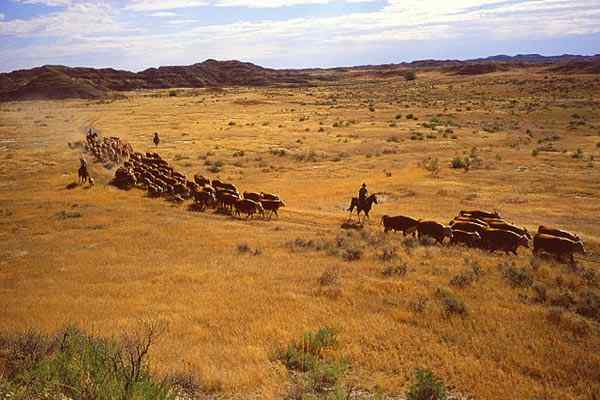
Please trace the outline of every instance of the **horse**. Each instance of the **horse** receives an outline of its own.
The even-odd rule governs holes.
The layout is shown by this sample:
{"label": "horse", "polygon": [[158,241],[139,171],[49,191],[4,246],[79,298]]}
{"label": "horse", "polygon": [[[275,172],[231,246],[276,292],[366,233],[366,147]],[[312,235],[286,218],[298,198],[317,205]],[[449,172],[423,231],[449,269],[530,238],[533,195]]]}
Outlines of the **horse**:
{"label": "horse", "polygon": [[80,184],[83,184],[87,182],[91,178],[88,171],[87,167],[82,165],[79,169],[78,172],[79,180]]}
{"label": "horse", "polygon": [[360,221],[360,213],[363,212],[368,220],[369,218],[369,213],[371,209],[373,204],[378,204],[377,198],[376,194],[372,194],[363,201],[362,205],[357,197],[353,197],[350,204],[349,212],[352,213],[356,206],[357,211],[357,215]]}

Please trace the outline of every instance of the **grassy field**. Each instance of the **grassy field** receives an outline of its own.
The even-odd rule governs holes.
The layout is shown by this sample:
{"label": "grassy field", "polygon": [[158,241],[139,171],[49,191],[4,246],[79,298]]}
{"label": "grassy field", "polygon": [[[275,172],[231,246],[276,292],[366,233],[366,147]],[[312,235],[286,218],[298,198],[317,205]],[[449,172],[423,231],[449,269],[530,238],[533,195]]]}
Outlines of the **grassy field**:
{"label": "grassy field", "polygon": [[[308,331],[327,326],[337,330],[340,341],[333,354],[350,364],[343,383],[372,393],[403,394],[415,367],[431,368],[459,393],[482,399],[597,399],[600,391],[600,278],[597,263],[581,259],[577,271],[550,259],[534,259],[527,248],[514,257],[462,248],[423,245],[393,233],[384,235],[378,219],[384,214],[402,214],[446,223],[462,209],[495,209],[504,217],[535,231],[540,224],[557,226],[580,234],[590,252],[600,255],[600,77],[560,76],[529,68],[471,78],[421,72],[416,80],[354,78],[326,86],[299,88],[237,88],[128,93],[124,100],[3,103],[0,108],[0,332],[14,332],[34,328],[50,333],[71,322],[96,335],[115,336],[145,318],[167,321],[169,329],[151,353],[157,375],[179,370],[196,376],[206,392],[229,398],[279,399],[292,391],[289,373],[273,354]],[[115,172],[92,163],[96,187],[65,188],[76,179],[80,149],[67,146],[83,139],[86,127],[129,141],[137,151],[153,151],[152,133],[159,132],[163,141],[156,151],[188,176],[199,173],[235,183],[241,190],[276,192],[287,202],[278,219],[247,221],[213,213],[190,212],[188,207],[146,197],[142,190],[121,191],[107,184]],[[364,231],[341,231],[349,199],[364,181],[380,198]],[[449,167],[454,157],[470,158],[469,171]],[[423,167],[437,158],[438,170]]]}

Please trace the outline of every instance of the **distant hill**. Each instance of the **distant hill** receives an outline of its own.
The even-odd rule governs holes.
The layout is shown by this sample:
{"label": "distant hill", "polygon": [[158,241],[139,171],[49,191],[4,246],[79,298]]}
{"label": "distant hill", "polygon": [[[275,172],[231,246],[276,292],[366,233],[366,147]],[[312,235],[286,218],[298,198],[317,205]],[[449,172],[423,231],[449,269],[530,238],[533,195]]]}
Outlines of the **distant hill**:
{"label": "distant hill", "polygon": [[408,69],[441,69],[445,72],[460,75],[476,75],[503,71],[516,67],[547,65],[550,72],[563,73],[600,73],[600,55],[592,56],[565,55],[548,57],[537,54],[526,54],[514,56],[501,55],[464,61],[458,60],[422,60],[405,63],[332,68],[294,69],[281,70],[266,68],[248,62],[208,60],[188,66],[169,66],[147,69],[138,73],[110,68],[97,69],[48,65],[36,68],[0,74],[0,101],[79,98],[94,99],[106,97],[112,92],[144,89],[187,88],[235,86],[305,85],[315,82],[336,80],[345,75],[356,77],[388,78],[399,75]]}
{"label": "distant hill", "polygon": [[310,80],[319,79],[300,71],[267,69],[253,64],[236,61],[224,61],[209,60],[189,66],[171,66],[148,69],[137,73],[112,69],[74,68],[62,66],[46,66],[0,74],[0,100],[7,101],[22,100],[79,98],[104,98],[112,91],[125,91],[141,89],[159,89],[181,87],[256,86],[261,86],[281,84],[304,85]]}

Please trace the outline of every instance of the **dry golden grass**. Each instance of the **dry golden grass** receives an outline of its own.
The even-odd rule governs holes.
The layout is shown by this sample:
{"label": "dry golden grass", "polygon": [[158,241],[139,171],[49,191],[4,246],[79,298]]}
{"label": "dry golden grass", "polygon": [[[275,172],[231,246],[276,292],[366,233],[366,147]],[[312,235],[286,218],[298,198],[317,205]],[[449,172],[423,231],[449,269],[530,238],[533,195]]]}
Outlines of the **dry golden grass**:
{"label": "dry golden grass", "polygon": [[[273,359],[273,350],[320,326],[332,326],[340,332],[339,355],[348,359],[352,367],[346,381],[372,391],[402,393],[414,367],[430,367],[459,391],[483,399],[529,398],[592,399],[600,392],[600,329],[598,323],[568,310],[559,315],[545,303],[535,302],[533,288],[513,288],[504,276],[507,260],[527,269],[538,285],[545,285],[550,296],[567,291],[577,297],[585,289],[598,291],[597,284],[550,260],[532,260],[530,252],[521,248],[519,256],[492,255],[476,250],[406,245],[399,233],[384,236],[378,222],[383,214],[402,214],[448,222],[461,208],[498,209],[502,215],[535,231],[538,224],[556,225],[580,233],[590,251],[600,253],[600,162],[600,79],[592,77],[548,76],[537,70],[520,70],[480,77],[452,77],[434,73],[420,74],[418,80],[355,80],[315,88],[272,88],[180,91],[176,98],[165,92],[130,93],[127,100],[108,102],[73,101],[0,104],[0,331],[14,331],[34,328],[51,331],[73,322],[99,335],[114,335],[143,317],[167,320],[171,329],[151,354],[158,372],[192,371],[208,388],[229,397],[283,398],[290,382],[284,367]],[[189,212],[187,207],[145,197],[142,191],[123,192],[107,185],[113,173],[94,163],[95,188],[65,189],[76,177],[79,153],[66,145],[82,139],[88,125],[129,141],[138,151],[152,150],[152,132],[159,131],[163,140],[157,151],[184,172],[219,176],[245,190],[278,192],[288,204],[277,221],[246,221],[215,214]],[[349,200],[364,180],[372,192],[383,192],[364,234],[354,232],[347,241],[364,252],[359,261],[344,261],[334,243]],[[468,317],[445,316],[436,289],[446,288],[467,304]],[[464,289],[449,285],[451,278],[475,264],[481,266],[482,276]],[[476,153],[482,165],[467,172],[448,168],[451,158]],[[330,251],[289,246],[296,239],[323,239]],[[439,158],[440,176],[434,179],[420,164],[428,156]],[[543,139],[556,134],[555,151],[531,155]],[[386,264],[407,265],[405,276],[384,276]],[[330,285],[320,284],[321,274],[334,268],[340,276]],[[240,254],[236,248],[241,242],[261,251],[259,255]],[[207,173],[207,161],[225,163],[220,174]],[[384,249],[395,248],[397,258],[384,262],[379,257]],[[60,218],[63,211],[81,214],[75,218]],[[597,265],[581,260],[582,267],[597,270]],[[433,119],[436,130],[422,126]],[[584,158],[572,158],[579,147]],[[410,140],[419,131],[424,140]]]}

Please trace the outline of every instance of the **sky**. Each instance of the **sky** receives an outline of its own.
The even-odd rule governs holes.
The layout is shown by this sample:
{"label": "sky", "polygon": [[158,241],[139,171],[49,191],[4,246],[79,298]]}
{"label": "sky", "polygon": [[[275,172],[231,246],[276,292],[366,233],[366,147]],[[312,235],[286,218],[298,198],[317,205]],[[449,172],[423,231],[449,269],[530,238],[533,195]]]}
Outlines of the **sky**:
{"label": "sky", "polygon": [[74,66],[107,67],[136,71],[163,65],[189,65],[209,59],[249,61],[267,67],[284,68],[328,67],[390,63],[427,59],[468,59],[500,54],[540,53],[545,55],[574,54],[600,54],[600,0],[99,0],[0,0],[0,71],[4,72],[49,64]]}

